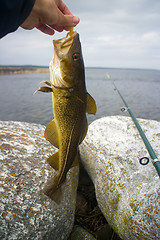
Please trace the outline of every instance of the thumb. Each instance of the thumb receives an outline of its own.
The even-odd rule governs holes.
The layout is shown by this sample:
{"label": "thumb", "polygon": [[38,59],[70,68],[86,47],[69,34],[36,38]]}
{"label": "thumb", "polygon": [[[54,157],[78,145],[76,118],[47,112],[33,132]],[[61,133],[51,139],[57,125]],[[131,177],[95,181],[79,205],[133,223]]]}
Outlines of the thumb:
{"label": "thumb", "polygon": [[75,26],[79,23],[80,20],[79,17],[71,15],[65,15],[61,12],[60,11],[58,22],[58,24],[62,26],[66,26],[70,27]]}

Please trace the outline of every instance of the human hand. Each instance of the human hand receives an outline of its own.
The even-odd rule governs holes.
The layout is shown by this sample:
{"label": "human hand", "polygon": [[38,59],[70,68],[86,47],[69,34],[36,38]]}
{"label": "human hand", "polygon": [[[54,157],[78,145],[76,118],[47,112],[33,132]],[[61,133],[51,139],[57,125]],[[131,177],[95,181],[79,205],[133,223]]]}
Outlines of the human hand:
{"label": "human hand", "polygon": [[30,30],[36,27],[38,29],[44,33],[48,34],[49,35],[53,35],[55,32],[55,30],[61,32],[64,30],[69,30],[70,27],[76,26],[79,22],[79,18],[75,16],[74,17],[68,8],[65,4],[64,4],[62,0],[36,0],[32,10],[29,16],[28,17],[21,26],[22,28]]}

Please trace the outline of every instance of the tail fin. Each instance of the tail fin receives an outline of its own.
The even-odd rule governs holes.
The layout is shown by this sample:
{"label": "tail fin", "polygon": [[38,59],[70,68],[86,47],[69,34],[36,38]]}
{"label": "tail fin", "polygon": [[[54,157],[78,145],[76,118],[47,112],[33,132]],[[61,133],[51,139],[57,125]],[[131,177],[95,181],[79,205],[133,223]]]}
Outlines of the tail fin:
{"label": "tail fin", "polygon": [[50,179],[44,184],[44,185],[42,189],[42,192],[49,197],[58,204],[60,204],[62,200],[63,196],[63,191],[64,193],[63,187],[65,183],[65,182],[61,184],[61,185],[57,187],[57,184],[55,184],[55,179],[54,177]]}

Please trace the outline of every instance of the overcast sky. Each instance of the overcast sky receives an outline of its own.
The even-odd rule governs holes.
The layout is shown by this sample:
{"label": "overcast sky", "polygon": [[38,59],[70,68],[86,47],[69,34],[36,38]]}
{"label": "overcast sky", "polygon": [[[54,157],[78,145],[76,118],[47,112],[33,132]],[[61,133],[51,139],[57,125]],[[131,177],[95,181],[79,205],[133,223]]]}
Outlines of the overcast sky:
{"label": "overcast sky", "polygon": [[[88,67],[102,67],[131,68],[160,69],[160,0],[79,0],[64,0],[74,15],[80,16],[80,23],[76,28],[80,35],[85,65]],[[8,35],[0,40],[0,64],[10,65],[20,64],[43,65],[48,66],[53,54],[53,49],[52,40],[66,35],[65,31],[62,34],[58,33],[52,37],[44,34],[36,30],[28,31],[20,29],[13,33]]]}

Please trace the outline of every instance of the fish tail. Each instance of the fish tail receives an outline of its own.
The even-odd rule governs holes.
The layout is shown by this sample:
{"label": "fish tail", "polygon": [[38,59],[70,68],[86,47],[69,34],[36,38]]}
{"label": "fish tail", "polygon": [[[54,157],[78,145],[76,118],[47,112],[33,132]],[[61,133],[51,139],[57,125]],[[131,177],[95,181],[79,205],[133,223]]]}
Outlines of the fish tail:
{"label": "fish tail", "polygon": [[55,178],[54,176],[53,178],[49,179],[44,185],[42,189],[42,192],[49,197],[55,202],[58,204],[60,204],[62,200],[63,196],[63,187],[64,183],[62,183],[59,187],[56,183]]}

